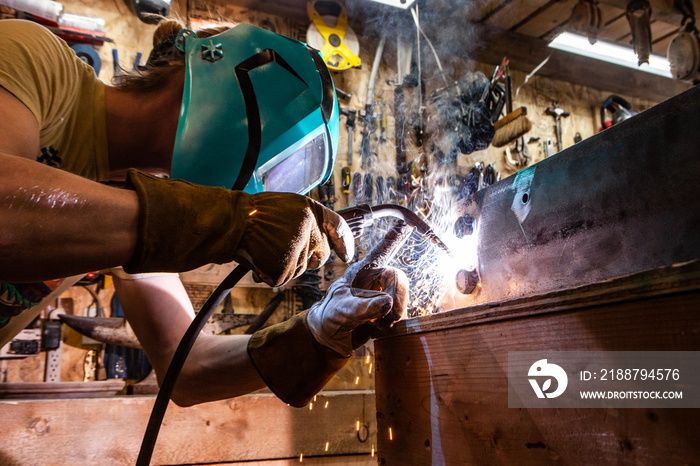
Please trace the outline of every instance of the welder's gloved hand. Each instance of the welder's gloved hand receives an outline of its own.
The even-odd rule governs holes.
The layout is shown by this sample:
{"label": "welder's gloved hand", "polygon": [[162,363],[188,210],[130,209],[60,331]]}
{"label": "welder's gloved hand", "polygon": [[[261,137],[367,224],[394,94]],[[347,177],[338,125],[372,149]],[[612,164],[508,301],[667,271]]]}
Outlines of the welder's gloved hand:
{"label": "welder's gloved hand", "polygon": [[[251,360],[268,387],[283,401],[297,407],[306,405],[314,396],[348,360],[353,350],[365,343],[367,339],[405,315],[408,295],[408,281],[404,273],[395,268],[375,269],[362,269],[359,263],[348,269],[343,277],[332,284],[323,300],[304,313],[299,314],[284,322],[258,331],[249,339],[248,352]],[[376,290],[365,290],[351,287],[353,283],[365,284]]]}
{"label": "welder's gloved hand", "polygon": [[367,342],[370,337],[376,337],[389,328],[406,314],[408,295],[408,279],[401,270],[391,267],[377,269],[366,267],[360,262],[349,267],[344,276],[331,285],[324,300],[314,305],[308,312],[307,320],[314,337],[318,342],[345,357],[349,357],[353,351]]}
{"label": "welder's gloved hand", "polygon": [[307,197],[289,193],[261,193],[252,195],[239,191],[202,186],[179,180],[165,180],[131,169],[128,174],[127,185],[136,190],[139,200],[139,232],[133,257],[123,268],[129,273],[160,272],[182,272],[210,263],[224,263],[235,261],[252,269],[257,277],[271,286],[278,286],[300,275],[308,268],[317,268],[325,262],[333,248],[342,260],[347,261],[354,255],[354,245],[352,233],[343,218]]}

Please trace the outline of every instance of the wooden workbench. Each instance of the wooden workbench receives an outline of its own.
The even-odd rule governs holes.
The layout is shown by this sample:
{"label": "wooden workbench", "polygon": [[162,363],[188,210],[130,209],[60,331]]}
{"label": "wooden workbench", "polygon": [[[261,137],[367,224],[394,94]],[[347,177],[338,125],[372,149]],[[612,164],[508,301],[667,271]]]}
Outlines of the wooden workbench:
{"label": "wooden workbench", "polygon": [[[151,464],[207,464],[255,461],[262,465],[298,463],[300,458],[307,464],[342,466],[376,464],[376,456],[372,457],[376,434],[373,391],[328,391],[319,395],[312,409],[289,407],[271,394],[256,394],[181,409],[171,403],[163,422]],[[111,465],[134,465],[155,396],[119,396],[107,398],[23,400],[0,400],[0,465],[34,465]],[[363,425],[358,435],[357,420]]]}
{"label": "wooden workbench", "polygon": [[376,380],[379,465],[554,464],[590,465],[599,464],[698,464],[700,458],[700,409],[526,409],[508,408],[508,351],[696,351],[700,349],[700,262],[694,262],[641,273],[593,285],[536,296],[480,305],[402,322],[388,337],[375,342],[377,371]]}

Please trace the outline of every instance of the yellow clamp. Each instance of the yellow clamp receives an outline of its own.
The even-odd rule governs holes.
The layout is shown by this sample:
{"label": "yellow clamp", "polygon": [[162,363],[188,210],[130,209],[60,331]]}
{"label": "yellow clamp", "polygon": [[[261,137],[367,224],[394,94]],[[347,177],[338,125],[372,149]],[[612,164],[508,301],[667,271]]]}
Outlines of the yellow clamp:
{"label": "yellow clamp", "polygon": [[331,69],[336,71],[340,71],[361,65],[361,59],[348,48],[343,41],[347,30],[347,14],[344,6],[340,4],[336,4],[340,7],[340,12],[337,18],[336,26],[332,28],[327,25],[322,16],[317,12],[316,5],[319,1],[307,2],[307,12],[309,17],[324,39],[325,43],[320,52],[327,66]]}

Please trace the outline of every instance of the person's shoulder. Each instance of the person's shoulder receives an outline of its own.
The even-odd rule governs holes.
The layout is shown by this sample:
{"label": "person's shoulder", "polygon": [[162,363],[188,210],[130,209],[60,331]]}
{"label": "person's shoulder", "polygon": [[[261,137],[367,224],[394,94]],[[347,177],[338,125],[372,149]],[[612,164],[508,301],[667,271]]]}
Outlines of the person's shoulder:
{"label": "person's shoulder", "polygon": [[24,42],[28,40],[47,40],[53,42],[56,40],[56,36],[45,27],[32,21],[19,19],[4,19],[0,21],[0,39],[18,42]]}
{"label": "person's shoulder", "polygon": [[45,27],[35,22],[22,19],[2,19],[0,22],[0,33],[8,35],[12,33],[20,33],[18,32],[26,33],[43,34],[44,31],[49,32]]}

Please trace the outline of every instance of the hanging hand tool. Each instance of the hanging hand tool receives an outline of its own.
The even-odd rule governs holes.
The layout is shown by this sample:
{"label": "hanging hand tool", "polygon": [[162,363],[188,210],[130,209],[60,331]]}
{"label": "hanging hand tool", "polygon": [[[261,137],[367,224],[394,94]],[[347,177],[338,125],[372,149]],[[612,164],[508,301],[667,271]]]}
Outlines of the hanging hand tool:
{"label": "hanging hand tool", "polygon": [[307,2],[307,13],[311,23],[307,31],[306,41],[311,46],[319,50],[327,66],[334,71],[342,71],[354,67],[360,67],[361,61],[359,54],[359,42],[355,33],[348,25],[348,17],[344,5],[335,1],[319,1]]}
{"label": "hanging hand tool", "polygon": [[374,186],[373,177],[371,173],[367,173],[364,177],[363,184],[363,201],[366,203],[371,203],[373,199],[373,194]]}
{"label": "hanging hand tool", "polygon": [[[632,111],[630,103],[621,97],[616,95],[610,95],[605,101],[601,107],[600,112],[601,126],[601,131],[621,122],[635,115],[637,113]],[[611,120],[607,120],[606,116],[609,112],[612,115]]]}
{"label": "hanging hand tool", "polygon": [[396,38],[397,79],[393,82],[387,80],[387,84],[394,84],[394,132],[396,152],[396,168],[399,175],[405,173],[407,168],[406,155],[406,115],[407,111],[405,101],[404,89],[409,88],[416,87],[418,83],[416,75],[413,71],[413,43],[399,34]]}
{"label": "hanging hand tool", "polygon": [[362,159],[362,168],[366,168],[371,162],[371,156],[376,154],[371,153],[370,144],[370,135],[376,131],[376,116],[374,112],[374,90],[377,75],[386,40],[386,36],[382,35],[376,51],[369,79],[365,108],[360,113],[360,117],[363,124],[362,137],[360,152]]}
{"label": "hanging hand tool", "polygon": [[494,147],[502,147],[511,143],[524,136],[531,128],[531,123],[527,117],[527,108],[523,106],[513,111],[512,80],[509,68],[506,64],[505,75],[505,95],[506,115],[494,122],[495,133],[491,142]]}
{"label": "hanging hand tool", "polygon": [[398,178],[397,187],[397,200],[399,204],[404,205],[408,204],[408,201],[411,189],[410,186],[410,178],[408,173],[404,173]]}
{"label": "hanging hand tool", "polygon": [[600,7],[597,4],[597,0],[579,0],[578,4],[574,6],[566,28],[587,36],[590,44],[595,44],[602,25],[602,16]]}
{"label": "hanging hand tool", "polygon": [[651,51],[652,43],[650,23],[651,8],[650,3],[646,0],[633,0],[628,3],[626,11],[626,16],[629,23],[632,35],[632,43],[638,59],[638,65],[645,63],[649,63],[649,58]]}
{"label": "hanging hand tool", "polygon": [[386,184],[386,188],[388,200],[388,202],[393,204],[397,203],[397,196],[395,186],[395,178],[393,177],[388,177],[387,180]]}
{"label": "hanging hand tool", "polygon": [[351,100],[353,93],[352,91],[349,93],[342,90],[337,87],[335,89],[338,98],[348,102]]}
{"label": "hanging hand tool", "polygon": [[[524,135],[515,141],[515,143],[511,146],[506,147],[505,152],[505,157],[506,163],[513,167],[523,167],[528,165],[531,158],[531,154],[528,146],[528,142],[534,142],[531,140],[526,141]],[[515,160],[513,157],[513,152],[517,157]]]}
{"label": "hanging hand tool", "polygon": [[346,207],[350,207],[350,203],[349,196],[350,192],[351,174],[350,167],[344,167],[341,172],[341,181],[342,191],[345,196]]}
{"label": "hanging hand tool", "polygon": [[371,136],[376,130],[376,114],[375,116],[373,105],[368,105],[365,109],[360,111],[360,119],[363,125],[362,132],[362,137],[360,149],[361,161],[361,168],[366,169],[371,165],[372,159],[376,154],[371,151],[370,142]]}
{"label": "hanging hand tool", "polygon": [[676,79],[683,80],[696,85],[700,80],[700,34],[696,25],[694,8],[692,0],[675,0],[674,5],[675,9],[682,13],[681,27],[677,35],[671,41],[667,49],[667,55],[670,65],[671,75]]}
{"label": "hanging hand tool", "polygon": [[406,123],[406,115],[404,90],[401,82],[394,88],[394,115],[395,131],[396,159],[396,165],[397,173],[400,174],[405,173],[407,164],[406,159],[405,127]]}
{"label": "hanging hand tool", "polygon": [[363,203],[363,196],[362,175],[358,172],[354,172],[352,179],[352,188],[354,199],[354,205],[358,205]]}
{"label": "hanging hand tool", "polygon": [[385,117],[386,119],[385,110],[386,105],[383,99],[379,98],[376,105],[380,108],[379,115],[379,134],[378,139],[379,145],[386,141],[385,133],[386,125]]}
{"label": "hanging hand tool", "polygon": [[384,204],[386,196],[386,187],[384,182],[384,178],[381,176],[377,176],[376,181],[376,205]]}
{"label": "hanging hand tool", "polygon": [[560,152],[563,148],[562,138],[562,134],[561,117],[567,117],[571,114],[567,112],[560,108],[558,102],[553,102],[553,106],[547,108],[545,113],[550,116],[554,117],[556,126],[557,148],[557,152]]}
{"label": "hanging hand tool", "polygon": [[544,144],[544,151],[545,153],[544,158],[548,158],[555,154],[554,153],[554,149],[553,144],[550,138],[547,138],[547,139]]}
{"label": "hanging hand tool", "polygon": [[352,163],[353,151],[352,147],[353,137],[353,133],[355,125],[356,110],[348,108],[341,108],[340,112],[346,116],[346,125],[348,136],[348,150],[347,159],[348,167],[352,167]]}
{"label": "hanging hand tool", "polygon": [[326,207],[334,211],[334,204],[336,199],[335,194],[335,187],[332,175],[327,182],[323,184],[318,186],[319,201]]}

